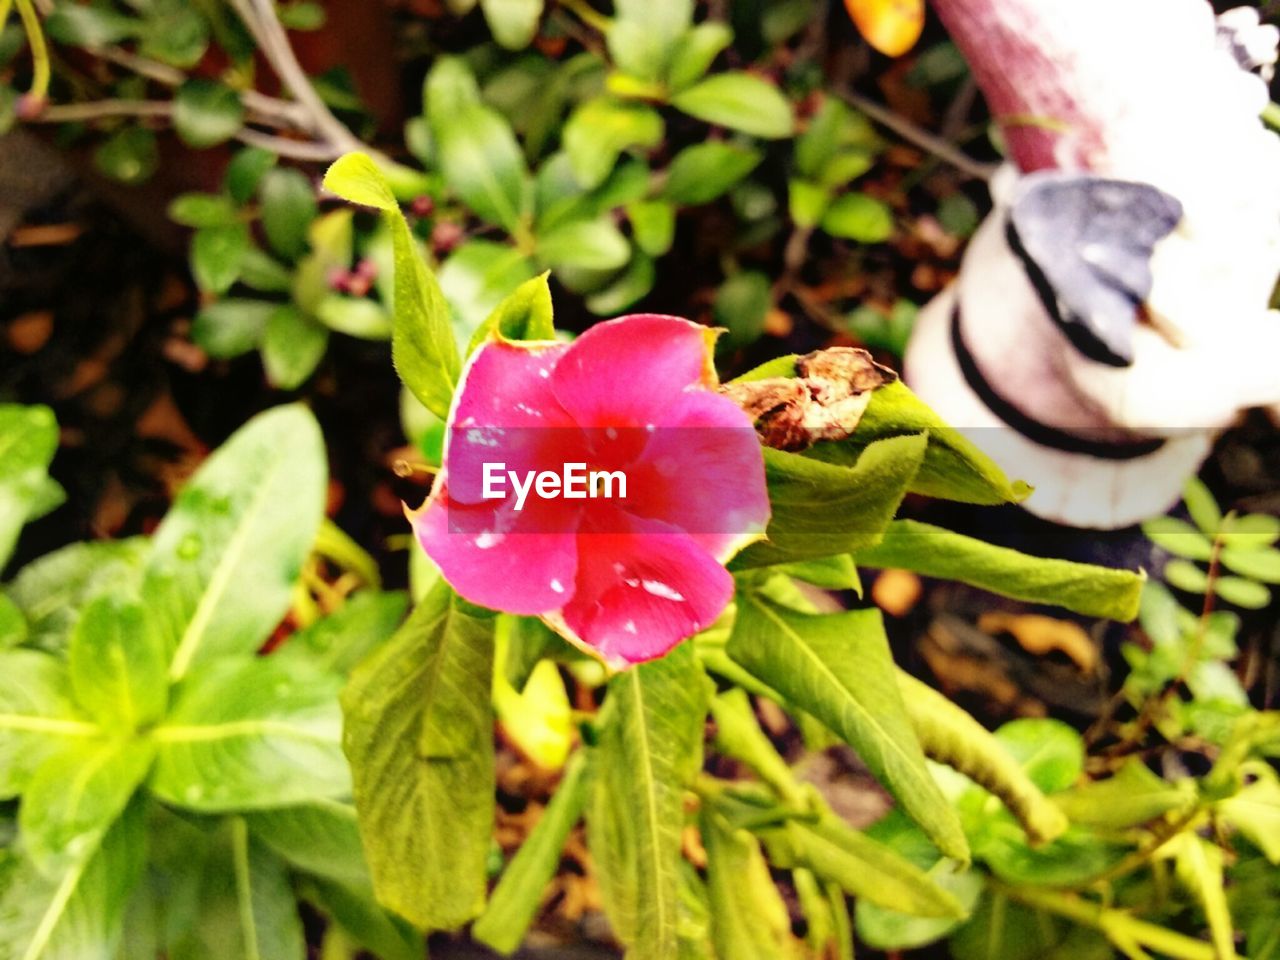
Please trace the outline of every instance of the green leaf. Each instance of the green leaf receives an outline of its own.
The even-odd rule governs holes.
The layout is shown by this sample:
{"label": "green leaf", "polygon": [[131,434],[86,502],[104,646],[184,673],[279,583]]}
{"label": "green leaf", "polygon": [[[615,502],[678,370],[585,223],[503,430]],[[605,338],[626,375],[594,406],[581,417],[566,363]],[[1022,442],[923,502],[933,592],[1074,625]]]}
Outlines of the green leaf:
{"label": "green leaf", "polygon": [[1229,822],[1263,852],[1269,862],[1274,865],[1280,865],[1280,781],[1270,767],[1259,767],[1257,779],[1233,796],[1219,802],[1216,806],[1217,812]]}
{"label": "green leaf", "polygon": [[47,554],[24,567],[7,587],[9,597],[20,609],[28,624],[28,644],[42,650],[64,654],[68,647],[72,629],[85,602],[103,591],[135,592],[140,582],[142,562],[148,547],[146,538],[136,537],[118,541],[90,541],[72,544]]}
{"label": "green leaf", "polygon": [[[897,679],[910,720],[925,753],[931,759],[947,764],[999,798],[1016,818],[1034,844],[1049,841],[1065,832],[1069,824],[1061,811],[1045,798],[1037,781],[1024,762],[1026,749],[1012,749],[1004,739],[992,735],[971,716],[940,693],[906,673],[898,670]],[[1045,745],[1056,744],[1062,756],[1060,731],[1053,727]],[[1007,735],[1016,739],[1019,731],[1015,728]],[[1039,761],[1041,768],[1050,765],[1047,759]],[[1037,727],[1024,728],[1033,736]]]}
{"label": "green leaf", "polygon": [[931,777],[897,685],[894,666],[879,611],[873,609],[820,615],[797,612],[749,591],[739,594],[737,618],[727,648],[728,655],[755,676],[775,687],[793,705],[810,713],[857,750],[862,760],[944,853],[957,859],[967,860],[969,850],[957,817]]}
{"label": "green leaf", "polygon": [[361,591],[347,600],[340,609],[294,634],[286,645],[273,655],[284,660],[295,658],[306,661],[319,670],[346,675],[371,651],[389,639],[403,620],[408,599],[403,592]]}
{"label": "green leaf", "polygon": [[256,246],[251,245],[244,251],[239,268],[239,280],[247,286],[257,291],[267,293],[289,293],[294,285],[294,273],[271,256]]}
{"label": "green leaf", "polygon": [[477,329],[468,348],[468,353],[472,352],[491,338],[500,337],[509,341],[547,341],[555,339],[552,302],[547,273],[545,273],[522,284],[499,304],[488,317]]}
{"label": "green leaf", "polygon": [[302,884],[301,896],[319,907],[349,938],[381,960],[422,960],[426,952],[426,945],[422,936],[407,924],[382,909],[374,899],[371,891],[362,886],[358,887],[312,878]]}
{"label": "green leaf", "polygon": [[4,594],[0,592],[0,650],[10,649],[24,644],[28,638],[29,632],[25,616],[15,602]]}
{"label": "green leaf", "polygon": [[588,796],[587,768],[583,754],[571,758],[556,792],[520,848],[505,869],[483,913],[472,928],[472,936],[506,956],[518,948],[539,907],[546,888],[558,871],[564,846],[570,832],[581,816]]}
{"label": "green leaf", "polygon": [[19,827],[23,848],[40,870],[50,874],[71,862],[82,861],[95,851],[113,823],[117,820],[147,773],[155,753],[154,745],[141,740],[73,739],[41,763],[24,792],[19,815]]}
{"label": "green leaf", "polygon": [[1210,582],[1208,576],[1201,568],[1186,560],[1177,559],[1167,562],[1162,572],[1164,580],[1170,585],[1178,589],[1195,594],[1202,594],[1210,588]]}
{"label": "green leaf", "polygon": [[646,79],[656,79],[661,75],[675,45],[690,27],[693,14],[693,0],[616,0],[614,5],[615,17],[606,35],[610,54],[622,69]]}
{"label": "green leaf", "polygon": [[316,31],[325,25],[327,16],[324,7],[318,3],[307,0],[295,0],[279,6],[277,12],[282,25],[287,29],[293,31]]}
{"label": "green leaf", "polygon": [[1173,517],[1163,516],[1144,521],[1141,525],[1144,535],[1155,544],[1176,556],[1194,560],[1208,561],[1212,554],[1212,541],[1193,526],[1185,521]]}
{"label": "green leaf", "polygon": [[631,256],[631,247],[611,218],[605,216],[592,221],[575,221],[567,223],[539,236],[537,244],[537,253],[543,263],[552,268],[571,267],[592,270],[612,270],[623,266]]}
{"label": "green leaf", "polygon": [[469,82],[474,84],[463,61],[453,57],[442,57],[437,60],[427,80],[427,114],[437,149],[441,172],[447,185],[476,215],[515,234],[522,228],[529,183],[529,173],[523,154],[508,122],[499,114],[476,99],[456,96]]}
{"label": "green leaf", "polygon": [[219,294],[225,293],[239,277],[244,256],[250,247],[250,238],[248,228],[245,224],[236,223],[227,225],[199,229],[192,238],[191,251],[191,268],[198,287],[203,291]]}
{"label": "green leaf", "polygon": [[958,431],[950,427],[898,380],[876,390],[853,435],[846,441],[818,445],[809,453],[815,458],[838,463],[850,463],[867,444],[886,437],[923,433],[928,434],[928,446],[923,463],[910,486],[911,492],[933,497],[980,504],[996,504],[1022,501],[1032,489],[1021,481],[1011,482],[993,461]]}
{"label": "green leaf", "polygon": [[664,131],[663,119],[652,107],[634,102],[623,102],[602,95],[587,101],[576,108],[565,123],[561,137],[576,179],[585,189],[594,189],[605,181],[623,151],[633,147],[654,148],[662,142]]}
{"label": "green leaf", "polygon": [[[606,287],[588,296],[586,301],[587,309],[597,316],[616,316],[645,296],[653,289],[656,278],[656,268],[652,258],[640,252],[635,252],[629,265]],[[564,267],[557,276],[564,282]]]}
{"label": "green leaf", "polygon": [[96,148],[94,152],[94,161],[99,170],[107,176],[128,185],[138,185],[149,179],[158,167],[159,157],[155,134],[151,130],[129,125],[119,130]]}
{"label": "green leaf", "polygon": [[162,61],[173,66],[185,69],[194,67],[206,53],[209,40],[209,23],[199,9],[180,2],[155,3],[148,11],[138,51],[142,56]]}
{"label": "green leaf", "polygon": [[177,223],[194,228],[221,227],[229,226],[237,222],[240,214],[229,197],[219,194],[191,192],[179,195],[171,201],[167,210],[168,216]]}
{"label": "green leaf", "polygon": [[7,960],[114,960],[127,902],[143,868],[144,840],[141,810],[135,803],[111,829],[93,855],[61,865],[57,871],[49,875],[40,872],[30,860],[20,859],[11,849],[0,855],[0,956]]}
{"label": "green leaf", "polygon": [[1221,563],[1235,573],[1252,580],[1275,584],[1280,582],[1280,550],[1273,548],[1253,548],[1225,547],[1221,554]]}
{"label": "green leaf", "polygon": [[85,608],[73,632],[69,650],[69,674],[76,701],[104,729],[131,732],[156,721],[164,714],[168,701],[168,684],[166,652],[150,621],[146,607],[136,600],[116,595],[101,595]]}
{"label": "green leaf", "polygon": [[768,277],[760,271],[744,270],[729,277],[717,290],[713,307],[713,313],[717,325],[727,328],[728,332],[725,338],[725,347],[734,348],[748,345],[762,336],[767,315],[772,305],[772,287]]}
{"label": "green leaf", "polygon": [[461,244],[440,268],[440,287],[450,311],[454,338],[460,345],[469,344],[476,332],[504,299],[520,285],[535,276],[533,266],[524,253],[509,245],[478,239]]}
{"label": "green leaf", "polygon": [[481,9],[492,34],[499,45],[511,50],[521,50],[528,46],[535,36],[544,7],[543,0],[480,0]]}
{"label": "green leaf", "polygon": [[1071,787],[1082,776],[1084,765],[1084,745],[1080,734],[1062,721],[1045,718],[1026,718],[1012,721],[1003,725],[996,731],[995,736],[1017,761],[1027,775],[1038,788],[1047,793],[1054,793]]}
{"label": "green leaf", "polygon": [[1196,477],[1191,477],[1186,483],[1183,490],[1183,498],[1192,520],[1205,535],[1212,538],[1218,533],[1223,521],[1222,513],[1213,495],[1205,484]]}
{"label": "green leaf", "polygon": [[176,806],[201,812],[225,812],[288,806],[320,798],[344,796],[350,789],[350,776],[341,751],[341,718],[337,701],[340,678],[303,668],[299,662],[281,662],[268,657],[222,659],[192,674],[175,692],[175,702],[166,720],[150,734],[159,748],[148,786],[158,797]]}
{"label": "green leaf", "polygon": [[332,331],[367,340],[388,340],[392,337],[393,327],[392,318],[380,303],[370,299],[350,297],[337,294],[327,294],[316,304],[315,317]]}
{"label": "green leaf", "polygon": [[26,649],[16,649],[0,652],[0,798],[11,798],[23,792],[41,763],[64,747],[69,740],[97,737],[100,731],[77,710],[72,701],[70,681],[64,663],[44,653]]}
{"label": "green leaf", "polygon": [[244,204],[249,202],[257,192],[262,179],[278,162],[277,155],[270,151],[256,147],[245,147],[238,150],[227,165],[223,181],[225,190],[237,204]]}
{"label": "green leaf", "polygon": [[393,337],[393,359],[399,376],[424,406],[443,419],[447,418],[454,384],[458,376],[460,363],[449,320],[449,310],[436,279],[427,268],[418,245],[385,180],[368,156],[356,153],[346,155],[331,166],[325,178],[326,188],[351,201],[371,205],[383,210],[392,233],[395,254],[395,317]]}
{"label": "green leaf", "polygon": [[12,552],[23,524],[29,519],[38,503],[42,488],[48,478],[48,468],[58,448],[58,427],[52,411],[48,407],[0,404],[0,569],[6,563]]}
{"label": "green leaf", "polygon": [[223,821],[206,855],[196,891],[200,907],[189,926],[181,930],[168,953],[169,960],[304,960],[307,952],[303,929],[285,865],[270,850],[252,838],[244,820],[234,816]]}
{"label": "green leaf", "polygon": [[370,880],[364,861],[355,808],[348,803],[319,800],[298,806],[248,813],[244,818],[255,838],[296,869],[311,875],[355,887],[367,886]]}
{"label": "green leaf", "polygon": [[788,182],[788,211],[791,218],[798,227],[811,228],[818,224],[831,201],[830,191],[820,185],[803,179],[793,178]]}
{"label": "green leaf", "polygon": [[1005,596],[1029,602],[1051,604],[1082,614],[1129,622],[1137,616],[1144,579],[1143,573],[1031,556],[913,520],[893,520],[880,543],[855,553],[855,562],[861,566],[908,569],[927,576],[958,581]]}
{"label": "green leaf", "polygon": [[1224,546],[1236,549],[1260,549],[1270,546],[1280,540],[1280,517],[1264,514],[1248,514],[1241,516],[1234,516],[1223,525],[1220,536]]}
{"label": "green leaf", "polygon": [[288,610],[293,587],[323,516],[327,483],[326,457],[322,437],[313,415],[303,406],[284,406],[254,417],[213,454],[182,490],[154,536],[146,568],[144,596],[171,656],[170,675],[177,680],[193,666],[229,654],[255,652]]}
{"label": "green leaf", "polygon": [[619,673],[610,683],[596,747],[592,751],[593,782],[587,813],[588,837],[597,868],[602,900],[617,937],[627,946],[630,958],[676,957],[678,946],[678,901],[683,793],[701,766],[703,723],[709,700],[709,684],[689,644],[683,644],[664,657]]}
{"label": "green leaf", "polygon": [[301,385],[313,372],[323,358],[329,337],[329,329],[291,305],[281,305],[268,318],[261,345],[264,365],[270,385],[283,390],[292,390]]}
{"label": "green leaf", "polygon": [[224,142],[238,133],[244,120],[245,111],[239,95],[232,89],[210,80],[198,78],[186,81],[174,95],[172,121],[178,137],[190,147],[205,148]]}
{"label": "green leaf", "polygon": [[702,841],[707,855],[707,887],[710,904],[711,935],[717,956],[746,960],[782,960],[796,955],[798,946],[792,938],[788,911],[774,883],[756,838],[744,829],[734,829],[710,807],[703,810],[700,820]]}
{"label": "green leaf", "polygon": [[217,301],[202,308],[194,318],[191,331],[193,340],[212,357],[223,359],[235,357],[256,348],[264,333],[268,319],[278,306],[275,302],[259,300],[231,298]]}
{"label": "green leaf", "polygon": [[[1049,914],[1034,911],[1008,899],[1005,894],[993,892],[983,897],[972,917],[950,939],[948,946],[953,960],[1040,960],[1053,956],[1052,951],[1063,938],[1062,922]],[[1075,957],[1068,953],[1075,960],[1099,960],[1095,957]]]}
{"label": "green leaf", "polygon": [[140,28],[139,21],[107,7],[61,3],[48,15],[44,25],[50,37],[59,44],[98,48],[118,43],[137,34]]}
{"label": "green leaf", "polygon": [[701,79],[710,68],[716,57],[732,43],[733,33],[725,24],[715,21],[706,21],[684,32],[679,38],[672,49],[667,74],[667,84],[671,90],[680,91]]}
{"label": "green leaf", "polygon": [[864,194],[855,192],[842,194],[827,209],[821,220],[821,228],[831,235],[870,244],[882,242],[892,236],[894,228],[892,211],[886,204]]}
{"label": "green leaf", "polygon": [[760,151],[748,147],[716,141],[687,146],[675,156],[667,172],[667,178],[663,193],[664,197],[673,203],[681,205],[695,205],[707,203],[724,194],[754,170],[764,157]]}
{"label": "green leaf", "polygon": [[672,105],[683,112],[706,122],[727,127],[763,138],[778,139],[791,136],[796,125],[791,105],[775,85],[756,75],[735,71],[717,74],[675,94],[671,99]]}
{"label": "green leaf", "polygon": [[1183,831],[1171,845],[1175,854],[1176,873],[1183,883],[1199,900],[1204,912],[1218,960],[1233,960],[1236,956],[1234,941],[1234,925],[1226,898],[1223,851],[1220,847],[1190,831]]}
{"label": "green leaf", "polygon": [[634,201],[625,207],[631,224],[633,237],[637,246],[645,253],[653,257],[662,256],[670,250],[675,235],[675,210],[673,204],[660,200]]}
{"label": "green leaf", "polygon": [[862,595],[861,579],[856,564],[850,554],[838,554],[827,557],[778,565],[777,571],[791,577],[828,590],[852,590],[860,596]]}
{"label": "green leaf", "polygon": [[[1269,605],[1271,596],[1268,588],[1259,583],[1239,577],[1229,576],[1220,576],[1213,581],[1214,592],[1220,597],[1230,603],[1246,609],[1264,609]],[[1169,570],[1166,566],[1166,578]]]}
{"label": "green leaf", "polygon": [[483,907],[493,812],[494,778],[492,720],[489,702],[493,664],[493,618],[463,604],[441,580],[420,603],[398,633],[355,671],[342,696],[345,724],[344,747],[351,765],[365,849],[379,901],[421,928],[451,929],[474,917]]}
{"label": "green leaf", "polygon": [[939,886],[922,870],[891,848],[852,828],[828,812],[813,822],[798,819],[789,821],[783,826],[762,830],[761,834],[774,865],[786,868],[804,867],[839,884],[841,888],[857,897],[912,916],[950,918],[964,918],[965,912],[957,898]]}
{"label": "green leaf", "polygon": [[285,260],[296,260],[307,250],[307,229],[317,215],[318,207],[311,181],[302,173],[294,169],[273,168],[263,175],[258,187],[258,193],[261,204],[261,221],[269,246]]}
{"label": "green leaf", "polygon": [[1195,792],[1189,779],[1170,784],[1152,772],[1141,759],[1135,758],[1124,763],[1112,776],[1105,780],[1087,782],[1055,796],[1053,801],[1075,823],[1109,829],[1122,829],[1147,823],[1171,811],[1187,809],[1195,800]]}
{"label": "green leaf", "polygon": [[766,541],[749,547],[732,564],[738,569],[817,558],[864,549],[878,541],[889,524],[925,455],[927,440],[923,435],[888,438],[868,446],[852,467],[839,466],[772,449],[763,451],[772,512]]}

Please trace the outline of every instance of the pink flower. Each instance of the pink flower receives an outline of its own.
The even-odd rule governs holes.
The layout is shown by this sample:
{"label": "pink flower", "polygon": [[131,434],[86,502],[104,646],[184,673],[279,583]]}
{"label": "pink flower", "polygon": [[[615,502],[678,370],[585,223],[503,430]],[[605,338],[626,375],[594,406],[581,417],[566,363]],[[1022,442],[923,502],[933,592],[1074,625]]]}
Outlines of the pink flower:
{"label": "pink flower", "polygon": [[[634,315],[599,324],[572,343],[490,341],[473,355],[457,389],[450,417],[443,468],[425,506],[409,515],[421,544],[457,592],[472,603],[516,614],[540,616],[561,634],[616,668],[658,657],[717,619],[732,598],[733,581],[723,565],[744,545],[762,536],[769,514],[761,448],[747,415],[717,392],[711,349],[715,333],[688,320],[656,315]],[[598,475],[583,485],[582,470]]]}

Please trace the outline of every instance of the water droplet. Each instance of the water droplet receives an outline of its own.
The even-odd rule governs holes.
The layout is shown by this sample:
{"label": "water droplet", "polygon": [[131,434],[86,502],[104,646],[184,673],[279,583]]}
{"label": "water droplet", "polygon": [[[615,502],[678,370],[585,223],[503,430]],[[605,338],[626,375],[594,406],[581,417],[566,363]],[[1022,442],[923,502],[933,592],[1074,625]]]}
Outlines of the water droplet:
{"label": "water droplet", "polygon": [[557,579],[551,579],[549,586],[552,591],[558,594],[562,594],[566,591],[564,585]]}
{"label": "water droplet", "polygon": [[683,602],[685,599],[683,595],[668,585],[659,581],[648,579],[643,579],[641,583],[642,588],[651,595],[675,602]]}
{"label": "water droplet", "polygon": [[204,788],[198,784],[193,784],[188,786],[184,792],[184,798],[187,802],[192,803],[199,801],[204,797]]}
{"label": "water droplet", "polygon": [[487,550],[501,543],[505,538],[503,534],[489,531],[484,531],[477,536],[475,540],[475,544],[478,549]]}

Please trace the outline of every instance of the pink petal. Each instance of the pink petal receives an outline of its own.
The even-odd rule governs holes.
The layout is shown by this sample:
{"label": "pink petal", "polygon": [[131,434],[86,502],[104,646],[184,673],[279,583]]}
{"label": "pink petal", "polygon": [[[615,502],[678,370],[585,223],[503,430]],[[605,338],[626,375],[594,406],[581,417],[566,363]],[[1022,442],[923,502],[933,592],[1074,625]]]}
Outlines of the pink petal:
{"label": "pink petal", "polygon": [[689,391],[668,411],[666,423],[654,431],[640,461],[628,469],[629,495],[625,508],[632,514],[662,521],[687,533],[721,562],[764,532],[770,516],[761,445],[749,419],[737,405],[721,395],[703,391]]}
{"label": "pink petal", "polygon": [[578,562],[574,517],[548,515],[548,510],[564,510],[558,505],[528,504],[517,514],[508,502],[489,502],[473,505],[450,502],[447,493],[431,498],[422,510],[409,515],[418,540],[448,582],[462,597],[475,604],[520,615],[538,615],[559,609],[572,596]]}
{"label": "pink petal", "polygon": [[583,427],[661,425],[663,410],[692,385],[713,386],[716,381],[711,359],[712,330],[686,320],[662,315],[630,315],[593,326],[576,340],[557,365],[552,376],[553,391],[563,407]]}
{"label": "pink petal", "polygon": [[460,382],[446,442],[445,461],[449,468],[451,497],[454,502],[477,503],[482,500],[483,463],[500,462],[517,471],[553,469],[558,472],[565,459],[581,459],[575,439],[581,432],[558,402],[551,387],[553,370],[568,348],[568,344],[515,345],[498,340],[484,345],[473,357]]}
{"label": "pink petal", "polygon": [[731,574],[691,537],[659,522],[632,518],[629,522],[617,521],[609,526],[611,530],[629,527],[630,532],[581,533],[578,538],[579,564],[575,594],[562,610],[563,621],[584,644],[594,649],[608,663],[619,666],[660,657],[683,640],[712,624],[725,609],[734,592]]}

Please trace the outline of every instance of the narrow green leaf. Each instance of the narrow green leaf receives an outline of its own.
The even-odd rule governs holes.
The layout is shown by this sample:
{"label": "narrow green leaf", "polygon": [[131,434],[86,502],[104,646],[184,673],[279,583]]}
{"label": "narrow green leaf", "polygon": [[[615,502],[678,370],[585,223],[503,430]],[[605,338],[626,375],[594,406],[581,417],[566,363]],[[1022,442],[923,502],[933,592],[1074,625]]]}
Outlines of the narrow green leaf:
{"label": "narrow green leaf", "polygon": [[1145,576],[1140,572],[1113,569],[1027,555],[917,521],[900,519],[890,524],[879,544],[855,552],[855,562],[861,566],[908,569],[932,577],[960,581],[1001,595],[1030,602],[1056,605],[1087,616],[1097,616],[1128,622],[1137,616]]}
{"label": "narrow green leaf", "polygon": [[205,812],[224,812],[281,807],[348,794],[351,786],[350,774],[341,751],[341,718],[337,701],[340,679],[293,662],[278,661],[273,657],[224,658],[193,673],[176,691],[174,705],[164,722],[150,733],[160,749],[148,784],[152,792],[174,806]]}
{"label": "narrow green leaf", "polygon": [[593,784],[587,812],[588,836],[596,862],[602,897],[611,924],[633,960],[677,956],[679,939],[679,878],[684,791],[700,767],[704,723],[710,686],[689,644],[681,645],[665,657],[618,674],[610,683],[597,746],[592,751]]}
{"label": "narrow green leaf", "polygon": [[1271,596],[1267,587],[1252,580],[1231,576],[1220,576],[1213,581],[1214,592],[1220,597],[1230,603],[1246,609],[1263,609],[1269,605]]}
{"label": "narrow green leaf", "polygon": [[929,773],[896,682],[894,666],[879,611],[872,609],[817,616],[790,610],[749,591],[739,595],[737,616],[727,649],[730,656],[757,677],[776,687],[790,703],[812,714],[853,747],[876,776],[946,855],[967,861],[968,847],[957,817]]}
{"label": "narrow green leaf", "polygon": [[708,806],[700,817],[702,841],[707,855],[707,886],[710,905],[711,935],[717,956],[746,960],[782,960],[796,955],[799,945],[792,939],[789,916],[755,837],[745,830],[733,829]]}
{"label": "narrow green leaf", "polygon": [[293,585],[313,543],[323,514],[326,490],[326,458],[320,430],[312,414],[302,406],[283,406],[258,415],[241,428],[203,464],[181,492],[154,536],[146,567],[143,597],[171,654],[170,673],[174,680],[185,676],[191,666],[228,653],[252,653],[263,643],[290,606]]}
{"label": "narrow green leaf", "polygon": [[547,886],[556,874],[568,835],[580,818],[588,797],[587,767],[582,753],[571,758],[565,769],[565,773],[550,802],[516,854],[504,870],[484,912],[472,928],[473,937],[508,956],[518,948],[539,907]]}
{"label": "narrow green leaf", "polygon": [[851,467],[825,463],[794,454],[768,449],[763,451],[772,512],[766,541],[750,546],[732,564],[737,569],[818,558],[865,549],[879,541],[921,466],[928,442],[925,435],[891,437],[869,445]]}
{"label": "narrow green leaf", "polygon": [[69,651],[70,679],[78,704],[104,728],[132,731],[155,722],[164,714],[168,701],[167,652],[152,625],[145,606],[135,600],[123,596],[102,595],[85,608],[72,635]]}
{"label": "narrow green leaf", "polygon": [[525,282],[495,307],[487,319],[477,328],[468,348],[468,353],[472,352],[489,339],[499,337],[511,341],[534,340],[555,340],[552,303],[547,273],[542,274]]}
{"label": "narrow green leaf", "polygon": [[791,105],[775,85],[754,74],[730,71],[717,74],[675,94],[671,99],[672,105],[695,118],[764,138],[775,139],[788,137],[794,132],[795,120]]}
{"label": "narrow green leaf", "polygon": [[1212,538],[1219,532],[1223,519],[1222,512],[1213,495],[1206,485],[1196,477],[1192,477],[1186,483],[1183,490],[1184,501],[1194,523],[1205,535]]}
{"label": "narrow green leaf", "polygon": [[490,693],[493,664],[493,618],[463,604],[441,580],[423,599],[397,634],[355,671],[342,696],[345,719],[344,747],[352,768],[362,837],[379,901],[421,928],[452,929],[474,917],[483,906],[493,811],[494,772]]}
{"label": "narrow green leaf", "polygon": [[1223,856],[1221,848],[1193,832],[1187,831],[1178,835],[1173,846],[1177,875],[1200,902],[1209,926],[1210,934],[1219,960],[1236,960],[1234,925],[1226,898]]}
{"label": "narrow green leaf", "polygon": [[1195,802],[1195,792],[1189,779],[1172,784],[1153,773],[1140,758],[1126,761],[1109,779],[1088,782],[1056,795],[1053,802],[1064,811],[1073,823],[1112,829],[1122,829],[1146,823],[1171,811],[1185,809]]}
{"label": "narrow green leaf", "polygon": [[1221,561],[1228,569],[1244,577],[1257,581],[1274,584],[1280,583],[1280,550],[1268,547],[1260,548],[1225,547],[1221,555]]}
{"label": "narrow green leaf", "polygon": [[1193,560],[1208,561],[1212,554],[1212,541],[1191,524],[1174,517],[1163,516],[1150,519],[1140,524],[1144,535],[1155,544],[1176,556]]}

